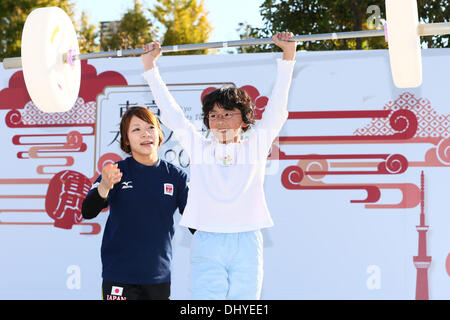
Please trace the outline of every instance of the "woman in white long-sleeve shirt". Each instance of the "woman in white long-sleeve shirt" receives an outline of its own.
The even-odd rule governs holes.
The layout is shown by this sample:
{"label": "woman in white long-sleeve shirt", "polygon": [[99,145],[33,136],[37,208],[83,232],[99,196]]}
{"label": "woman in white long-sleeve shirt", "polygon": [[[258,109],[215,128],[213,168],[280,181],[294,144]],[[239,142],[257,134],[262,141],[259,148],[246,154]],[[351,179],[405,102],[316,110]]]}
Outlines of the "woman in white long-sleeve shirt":
{"label": "woman in white long-sleeve shirt", "polygon": [[261,229],[274,226],[267,207],[263,187],[266,163],[272,142],[277,136],[288,116],[287,101],[295,61],[296,43],[287,41],[294,35],[286,31],[273,36],[274,43],[283,50],[283,59],[277,59],[277,70],[275,84],[262,118],[254,125],[253,132],[247,139],[241,139],[242,133],[248,130],[254,122],[253,117],[254,106],[245,91],[232,87],[216,89],[204,97],[203,102],[204,123],[213,133],[213,139],[207,139],[186,119],[182,110],[172,96],[161,78],[155,62],[161,54],[160,44],[156,42],[143,46],[146,52],[142,57],[145,71],[143,75],[150,87],[154,98],[161,112],[161,121],[172,130],[175,136],[190,157],[190,189],[186,207],[180,224],[196,230],[191,248],[190,299],[260,299],[263,274],[263,247]]}

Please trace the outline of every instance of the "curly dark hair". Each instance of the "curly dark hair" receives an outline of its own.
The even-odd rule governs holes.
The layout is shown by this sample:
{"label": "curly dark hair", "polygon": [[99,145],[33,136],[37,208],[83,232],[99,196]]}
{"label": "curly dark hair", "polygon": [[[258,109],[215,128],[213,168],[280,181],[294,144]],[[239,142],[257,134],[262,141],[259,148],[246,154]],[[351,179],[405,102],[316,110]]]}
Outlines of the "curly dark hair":
{"label": "curly dark hair", "polygon": [[[216,89],[205,95],[202,101],[203,122],[207,129],[210,129],[208,116],[209,114],[216,104],[226,110],[232,110],[236,108],[240,110],[243,122],[250,125],[256,121],[253,119],[255,106],[253,104],[250,97],[247,92],[234,86],[225,86],[220,88]],[[248,130],[250,126],[241,128],[244,132]]]}

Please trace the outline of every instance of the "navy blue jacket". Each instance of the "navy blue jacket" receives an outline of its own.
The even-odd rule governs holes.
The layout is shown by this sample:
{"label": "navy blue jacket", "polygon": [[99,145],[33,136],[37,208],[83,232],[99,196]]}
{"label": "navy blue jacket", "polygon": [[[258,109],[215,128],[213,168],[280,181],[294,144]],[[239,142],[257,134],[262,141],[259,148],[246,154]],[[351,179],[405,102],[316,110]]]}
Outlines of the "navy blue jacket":
{"label": "navy blue jacket", "polygon": [[129,157],[124,160],[118,162],[118,167],[123,174],[121,181],[111,189],[106,200],[100,197],[97,189],[98,183],[102,180],[100,175],[82,203],[82,214],[85,219],[91,219],[97,216],[102,209],[110,205],[109,214],[104,231],[101,249],[102,267],[102,276],[104,280],[126,284],[156,284],[170,281],[170,266],[172,255],[172,247],[171,243],[174,233],[174,226],[173,215],[177,208],[181,214],[186,206],[188,191],[186,172],[161,159],[155,166],[147,166],[137,162],[133,157]]}

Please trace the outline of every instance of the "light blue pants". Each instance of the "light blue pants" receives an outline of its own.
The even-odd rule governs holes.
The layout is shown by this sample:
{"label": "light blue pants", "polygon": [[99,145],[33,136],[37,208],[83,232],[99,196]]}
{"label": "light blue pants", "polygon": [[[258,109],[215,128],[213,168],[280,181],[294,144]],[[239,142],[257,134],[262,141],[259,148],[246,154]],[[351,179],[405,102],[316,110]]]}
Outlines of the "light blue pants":
{"label": "light blue pants", "polygon": [[263,238],[260,230],[247,232],[237,233],[215,233],[196,231],[194,235],[191,249],[190,280],[190,299],[197,300],[223,300],[227,299],[238,300],[256,300],[260,299],[263,276]]}

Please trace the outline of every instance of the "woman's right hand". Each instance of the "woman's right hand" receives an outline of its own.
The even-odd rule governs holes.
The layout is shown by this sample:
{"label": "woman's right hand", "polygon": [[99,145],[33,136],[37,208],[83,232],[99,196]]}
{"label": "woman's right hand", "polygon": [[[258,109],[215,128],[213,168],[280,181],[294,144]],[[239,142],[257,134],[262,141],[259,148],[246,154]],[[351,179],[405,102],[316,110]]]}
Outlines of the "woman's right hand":
{"label": "woman's right hand", "polygon": [[144,70],[146,71],[151,69],[155,67],[155,63],[158,58],[161,54],[161,46],[159,42],[153,42],[142,46],[145,51],[145,52],[142,56],[142,62],[144,66]]}
{"label": "woman's right hand", "polygon": [[109,191],[113,188],[116,183],[120,182],[120,181],[122,177],[122,173],[118,167],[118,164],[108,164],[103,167],[102,172],[102,178],[97,188],[99,193],[102,198],[107,198]]}

